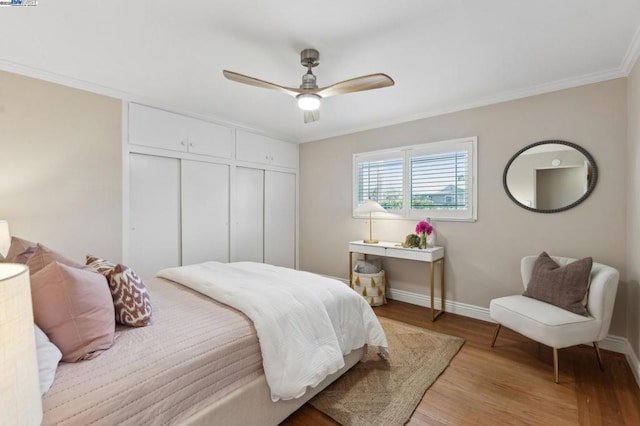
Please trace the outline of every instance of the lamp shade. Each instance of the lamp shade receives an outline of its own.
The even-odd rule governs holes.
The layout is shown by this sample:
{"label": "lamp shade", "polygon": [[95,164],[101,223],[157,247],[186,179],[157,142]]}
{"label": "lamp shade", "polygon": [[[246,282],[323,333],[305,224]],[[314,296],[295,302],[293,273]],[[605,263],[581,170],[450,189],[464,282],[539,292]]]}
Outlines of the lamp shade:
{"label": "lamp shade", "polygon": [[9,227],[8,222],[4,220],[0,220],[0,259],[4,258],[7,256],[10,246],[11,239],[9,231]]}
{"label": "lamp shade", "polygon": [[372,214],[378,212],[384,212],[386,211],[380,204],[373,200],[369,199],[355,209],[354,213],[357,215],[364,215],[368,214],[369,222],[369,239],[365,239],[363,243],[373,244],[377,244],[379,241],[373,238],[372,233]]}
{"label": "lamp shade", "polygon": [[303,110],[308,111],[314,111],[320,108],[320,96],[315,94],[308,93],[306,94],[301,94],[297,96],[298,107]]}
{"label": "lamp shade", "polygon": [[0,263],[0,361],[0,415],[3,424],[14,425],[40,425],[42,420],[42,407],[39,378],[29,277],[28,268],[22,264]]}
{"label": "lamp shade", "polygon": [[384,212],[386,211],[380,204],[373,200],[369,199],[364,202],[364,203],[360,205],[355,209],[355,213],[359,215],[362,214],[366,214],[378,212]]}

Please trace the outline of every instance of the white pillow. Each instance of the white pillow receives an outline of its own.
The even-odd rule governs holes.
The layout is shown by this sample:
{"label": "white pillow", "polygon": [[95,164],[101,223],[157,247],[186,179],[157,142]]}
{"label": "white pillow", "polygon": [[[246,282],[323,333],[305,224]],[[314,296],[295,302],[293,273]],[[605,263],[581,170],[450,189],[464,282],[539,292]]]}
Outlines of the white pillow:
{"label": "white pillow", "polygon": [[376,274],[380,272],[382,268],[382,261],[378,257],[373,259],[363,260],[357,260],[354,270],[356,272],[364,274]]}
{"label": "white pillow", "polygon": [[53,383],[58,364],[62,357],[61,351],[51,342],[47,336],[38,326],[34,324],[36,343],[37,355],[39,371],[40,387],[41,395],[47,392]]}

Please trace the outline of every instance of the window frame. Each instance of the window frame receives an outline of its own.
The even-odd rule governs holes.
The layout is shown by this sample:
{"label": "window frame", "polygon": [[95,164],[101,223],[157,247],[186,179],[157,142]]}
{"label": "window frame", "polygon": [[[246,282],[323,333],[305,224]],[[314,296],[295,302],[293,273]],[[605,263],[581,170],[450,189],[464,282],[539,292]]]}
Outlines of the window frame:
{"label": "window frame", "polygon": [[[353,153],[352,166],[352,217],[359,218],[364,217],[356,214],[355,210],[358,206],[358,165],[362,163],[402,157],[403,161],[402,209],[389,210],[385,216],[377,215],[378,218],[413,219],[423,219],[428,218],[432,220],[477,222],[478,193],[477,188],[477,144],[478,140],[477,136],[432,142],[381,150],[358,153]],[[467,151],[468,159],[467,165],[468,169],[466,185],[469,190],[467,198],[468,208],[459,210],[437,209],[411,209],[411,157],[460,151]]]}

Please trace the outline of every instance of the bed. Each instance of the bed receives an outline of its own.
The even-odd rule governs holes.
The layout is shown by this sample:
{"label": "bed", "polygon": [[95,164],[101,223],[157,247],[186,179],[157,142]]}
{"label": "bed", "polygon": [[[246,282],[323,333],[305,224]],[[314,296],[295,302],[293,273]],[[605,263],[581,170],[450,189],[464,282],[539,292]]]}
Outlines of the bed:
{"label": "bed", "polygon": [[[259,425],[278,424],[321,390],[358,362],[367,346],[361,343],[354,350],[343,350],[341,367],[320,380],[316,386],[308,387],[302,396],[289,399],[274,397],[264,370],[261,343],[253,321],[248,316],[231,306],[212,299],[197,283],[190,288],[179,282],[186,267],[168,270],[159,274],[176,280],[156,276],[146,283],[153,303],[153,322],[149,326],[137,328],[117,326],[115,344],[95,359],[76,363],[61,363],[57,369],[55,381],[43,398],[44,425],[56,424],[65,425],[87,424],[110,425],[121,424],[144,425],[167,424],[207,425]],[[301,279],[328,280],[315,275],[267,265],[247,263],[252,277],[263,276],[265,281]],[[371,344],[371,335],[382,348],[387,344],[382,331],[364,319],[365,342]],[[336,322],[355,322],[348,315]],[[227,279],[217,271],[213,280]],[[330,280],[333,284],[337,283],[359,297],[341,282]],[[240,284],[222,292],[232,293]],[[366,317],[373,313],[367,310]]]}

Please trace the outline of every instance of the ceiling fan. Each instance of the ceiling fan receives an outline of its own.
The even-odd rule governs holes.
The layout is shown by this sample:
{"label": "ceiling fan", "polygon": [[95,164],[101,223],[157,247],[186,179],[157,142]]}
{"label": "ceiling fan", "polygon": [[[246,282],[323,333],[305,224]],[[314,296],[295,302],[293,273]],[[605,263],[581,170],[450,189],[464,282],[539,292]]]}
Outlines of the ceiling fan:
{"label": "ceiling fan", "polygon": [[382,88],[394,85],[394,80],[386,74],[380,73],[362,76],[339,82],[329,86],[319,88],[316,83],[316,78],[311,69],[319,64],[319,52],[314,49],[303,49],[301,53],[300,63],[307,68],[307,72],[302,76],[302,83],[299,88],[290,88],[227,70],[223,70],[224,76],[230,80],[254,86],[276,90],[296,98],[299,106],[304,112],[304,123],[319,121],[319,114],[320,100],[327,97],[355,92]]}

